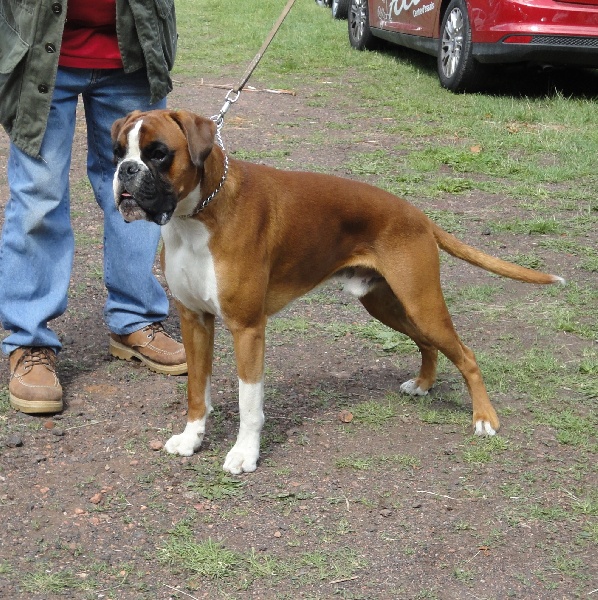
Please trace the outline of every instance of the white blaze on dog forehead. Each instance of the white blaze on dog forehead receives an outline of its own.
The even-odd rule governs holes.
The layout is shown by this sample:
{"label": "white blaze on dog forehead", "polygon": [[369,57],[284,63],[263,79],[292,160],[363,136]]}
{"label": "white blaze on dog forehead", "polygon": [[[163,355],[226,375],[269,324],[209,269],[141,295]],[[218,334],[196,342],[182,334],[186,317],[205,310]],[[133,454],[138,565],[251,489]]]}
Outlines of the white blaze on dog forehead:
{"label": "white blaze on dog forehead", "polygon": [[[141,158],[140,139],[140,130],[143,123],[142,120],[139,120],[127,135],[127,151],[125,156],[119,161],[119,165],[126,161],[133,161],[138,163],[142,169],[147,169],[147,167]],[[113,184],[113,192],[115,201],[118,206],[119,200],[119,196],[125,187],[119,179],[120,166],[114,171]]]}
{"label": "white blaze on dog forehead", "polygon": [[134,126],[127,135],[127,152],[125,158],[127,160],[134,160],[142,163],[141,157],[140,138],[140,131],[144,121],[141,119],[136,122]]}

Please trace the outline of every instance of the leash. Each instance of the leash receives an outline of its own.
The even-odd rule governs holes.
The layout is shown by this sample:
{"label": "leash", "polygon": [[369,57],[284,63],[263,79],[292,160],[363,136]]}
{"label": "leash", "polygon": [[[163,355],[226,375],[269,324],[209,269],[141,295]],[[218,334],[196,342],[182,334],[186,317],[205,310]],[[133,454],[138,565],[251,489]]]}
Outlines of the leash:
{"label": "leash", "polygon": [[239,83],[228,92],[225,97],[225,101],[218,115],[211,117],[216,122],[218,134],[222,127],[225,115],[229,108],[233,104],[238,100],[242,90],[258,65],[263,55],[273,39],[294,4],[295,0],[288,0],[286,5],[262,46],[249,65]]}
{"label": "leash", "polygon": [[253,73],[271,42],[294,4],[295,0],[288,0],[286,5],[262,46],[251,62],[237,85],[227,92],[224,103],[218,114],[211,117],[216,125],[215,141],[223,151],[224,155],[224,163],[223,174],[219,183],[213,192],[197,205],[193,212],[182,218],[191,218],[206,208],[222,188],[226,180],[228,174],[229,160],[228,155],[225,150],[221,135],[225,115],[229,109],[239,98],[242,90]]}

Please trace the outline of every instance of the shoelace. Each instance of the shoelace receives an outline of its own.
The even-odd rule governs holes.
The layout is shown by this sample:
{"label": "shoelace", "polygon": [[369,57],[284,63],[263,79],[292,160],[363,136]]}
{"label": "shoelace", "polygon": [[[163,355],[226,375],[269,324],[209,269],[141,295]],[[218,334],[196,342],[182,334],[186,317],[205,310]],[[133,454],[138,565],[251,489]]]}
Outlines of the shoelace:
{"label": "shoelace", "polygon": [[147,338],[153,340],[158,333],[162,333],[169,338],[173,337],[169,335],[164,328],[163,324],[160,322],[155,322],[145,327],[143,331],[148,331]]}
{"label": "shoelace", "polygon": [[54,372],[54,363],[55,355],[53,351],[46,347],[27,347],[24,351],[17,363],[15,367],[15,372],[22,363],[24,368],[33,367],[37,365],[42,365]]}

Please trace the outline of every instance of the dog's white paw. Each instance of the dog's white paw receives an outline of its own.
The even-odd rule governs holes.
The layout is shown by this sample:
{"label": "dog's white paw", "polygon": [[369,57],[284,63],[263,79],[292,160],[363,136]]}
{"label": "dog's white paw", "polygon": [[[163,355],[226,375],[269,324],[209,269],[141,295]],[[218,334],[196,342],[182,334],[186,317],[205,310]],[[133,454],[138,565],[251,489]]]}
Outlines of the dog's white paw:
{"label": "dog's white paw", "polygon": [[245,472],[247,473],[255,471],[257,467],[257,461],[259,457],[259,441],[257,447],[253,444],[243,444],[237,443],[228,453],[223,466],[224,471],[237,475]]}
{"label": "dog's white paw", "polygon": [[203,440],[205,428],[205,421],[188,422],[184,431],[180,434],[172,436],[166,443],[164,447],[166,451],[172,454],[177,454],[181,456],[190,456],[200,448]]}
{"label": "dog's white paw", "polygon": [[423,389],[418,386],[415,379],[411,379],[403,383],[400,387],[400,391],[411,396],[423,396],[428,394],[428,391]]}
{"label": "dog's white paw", "polygon": [[166,443],[164,447],[166,451],[172,454],[177,454],[181,456],[192,456],[197,449],[201,446],[202,440],[197,438],[197,436],[191,439],[183,433],[181,434],[172,436]]}
{"label": "dog's white paw", "polygon": [[492,426],[488,421],[478,420],[475,424],[475,435],[482,436],[493,436],[497,433]]}

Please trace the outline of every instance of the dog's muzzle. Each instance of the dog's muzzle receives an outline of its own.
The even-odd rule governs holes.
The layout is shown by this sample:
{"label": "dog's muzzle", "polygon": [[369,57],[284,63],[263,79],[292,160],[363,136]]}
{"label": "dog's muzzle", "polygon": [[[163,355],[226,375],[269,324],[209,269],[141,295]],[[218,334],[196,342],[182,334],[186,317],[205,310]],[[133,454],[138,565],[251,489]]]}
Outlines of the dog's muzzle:
{"label": "dog's muzzle", "polygon": [[162,226],[168,223],[176,207],[176,200],[169,186],[164,185],[162,181],[153,174],[146,166],[134,161],[123,161],[118,165],[114,179],[114,194],[117,207],[126,222],[131,222],[137,220],[147,220]]}

